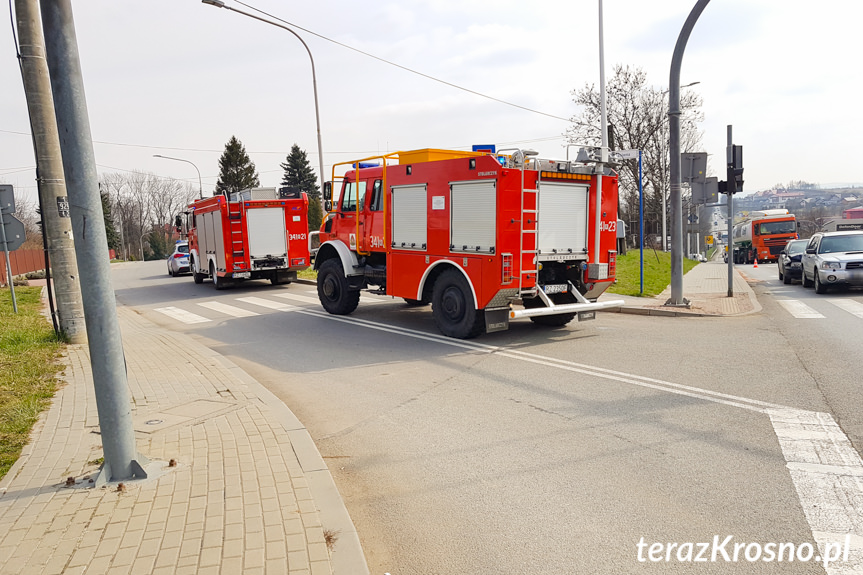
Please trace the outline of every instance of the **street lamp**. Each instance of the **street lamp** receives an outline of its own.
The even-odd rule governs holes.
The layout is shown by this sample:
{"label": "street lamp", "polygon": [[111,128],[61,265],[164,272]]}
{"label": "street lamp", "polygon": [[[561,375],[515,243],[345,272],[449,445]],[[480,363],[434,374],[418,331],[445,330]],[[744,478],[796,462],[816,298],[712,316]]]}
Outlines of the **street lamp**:
{"label": "street lamp", "polygon": [[[318,100],[315,67],[313,56],[308,46],[305,42],[295,31],[288,27],[241,10],[228,6],[221,0],[202,0],[202,3],[214,6],[220,8],[224,8],[285,30],[291,33],[300,41],[308,53],[311,64],[317,133],[317,143],[318,149],[321,190],[323,190],[324,174],[323,154],[322,150]],[[323,207],[323,193],[320,198]]]}
{"label": "street lamp", "polygon": [[200,199],[203,199],[202,186],[201,175],[199,170],[197,166],[191,161],[179,158],[165,156],[156,154],[152,157],[174,160],[188,163],[192,165],[196,170],[198,174],[199,184],[199,193]]}

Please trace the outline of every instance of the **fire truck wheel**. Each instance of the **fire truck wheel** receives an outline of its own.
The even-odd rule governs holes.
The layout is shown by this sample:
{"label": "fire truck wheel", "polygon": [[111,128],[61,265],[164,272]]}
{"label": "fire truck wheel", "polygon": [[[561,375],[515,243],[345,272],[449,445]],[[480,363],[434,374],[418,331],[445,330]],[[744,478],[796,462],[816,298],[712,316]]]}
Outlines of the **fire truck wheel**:
{"label": "fire truck wheel", "polygon": [[485,328],[484,312],[474,307],[470,287],[464,276],[452,268],[441,273],[434,285],[433,291],[432,312],[438,329],[446,336],[462,339],[474,338],[484,332]]}
{"label": "fire truck wheel", "polygon": [[414,307],[426,306],[430,303],[429,301],[412,299],[408,298],[403,298],[404,302],[409,306]]}
{"label": "fire truck wheel", "polygon": [[353,312],[358,306],[360,295],[358,290],[350,289],[342,268],[341,263],[338,259],[329,259],[320,266],[317,279],[317,289],[320,301],[325,310],[334,315],[347,315]]}
{"label": "fire truck wheel", "polygon": [[227,288],[230,284],[226,278],[222,277],[221,278],[217,275],[214,264],[211,261],[210,268],[210,272],[212,279],[214,288],[217,290],[223,290]]}
{"label": "fire truck wheel", "polygon": [[191,268],[190,268],[192,272],[193,278],[195,284],[202,284],[206,276],[202,273],[199,273],[196,263],[193,259],[191,263]]}
{"label": "fire truck wheel", "polygon": [[[559,327],[567,325],[577,315],[574,313],[567,313],[563,314],[558,314],[543,316],[533,316],[528,319],[538,325],[554,327]],[[576,303],[577,300],[569,293],[560,293],[551,295],[551,299],[554,304],[563,304]],[[541,307],[545,307],[544,302],[538,297],[530,299],[523,300],[524,307],[528,309]]]}

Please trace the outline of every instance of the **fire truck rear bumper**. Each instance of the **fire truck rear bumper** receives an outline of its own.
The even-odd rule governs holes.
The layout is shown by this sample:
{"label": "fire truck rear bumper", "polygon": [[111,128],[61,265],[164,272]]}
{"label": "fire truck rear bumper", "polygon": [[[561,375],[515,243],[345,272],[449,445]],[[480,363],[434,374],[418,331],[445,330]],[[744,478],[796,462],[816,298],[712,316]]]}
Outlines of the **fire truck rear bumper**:
{"label": "fire truck rear bumper", "polygon": [[617,308],[621,307],[626,303],[622,300],[610,300],[612,301],[580,303],[556,305],[545,307],[526,309],[510,310],[509,315],[510,319],[517,319],[526,317],[575,313],[579,314],[579,319],[588,319],[581,316],[581,312],[597,311]]}

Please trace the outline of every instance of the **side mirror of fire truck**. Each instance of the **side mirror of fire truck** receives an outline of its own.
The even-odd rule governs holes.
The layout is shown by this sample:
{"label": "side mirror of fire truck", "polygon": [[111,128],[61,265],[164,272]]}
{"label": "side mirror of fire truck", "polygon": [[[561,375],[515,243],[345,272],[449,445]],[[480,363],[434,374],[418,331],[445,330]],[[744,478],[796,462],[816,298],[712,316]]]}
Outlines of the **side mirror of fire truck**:
{"label": "side mirror of fire truck", "polygon": [[327,201],[332,201],[332,182],[326,181],[323,185],[323,199]]}

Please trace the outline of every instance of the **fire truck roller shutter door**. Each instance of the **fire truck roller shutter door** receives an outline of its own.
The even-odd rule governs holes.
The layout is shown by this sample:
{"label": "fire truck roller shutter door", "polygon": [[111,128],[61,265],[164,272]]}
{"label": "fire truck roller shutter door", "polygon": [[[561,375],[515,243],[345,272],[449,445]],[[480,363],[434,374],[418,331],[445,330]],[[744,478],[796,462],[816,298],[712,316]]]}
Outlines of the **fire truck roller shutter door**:
{"label": "fire truck roller shutter door", "polygon": [[538,244],[541,258],[572,254],[584,254],[587,247],[588,223],[588,201],[589,187],[585,185],[542,181],[538,184]]}
{"label": "fire truck roller shutter door", "polygon": [[481,252],[490,253],[494,252],[496,238],[496,183],[493,179],[488,181],[456,182],[450,184],[451,194],[451,237],[450,241],[451,251]]}
{"label": "fire truck roller shutter door", "polygon": [[252,260],[260,258],[275,257],[287,258],[287,241],[284,208],[279,207],[249,209],[246,211],[247,219],[249,248],[249,256]]}
{"label": "fire truck roller shutter door", "polygon": [[408,249],[425,250],[427,242],[427,199],[426,185],[392,186],[392,249]]}

